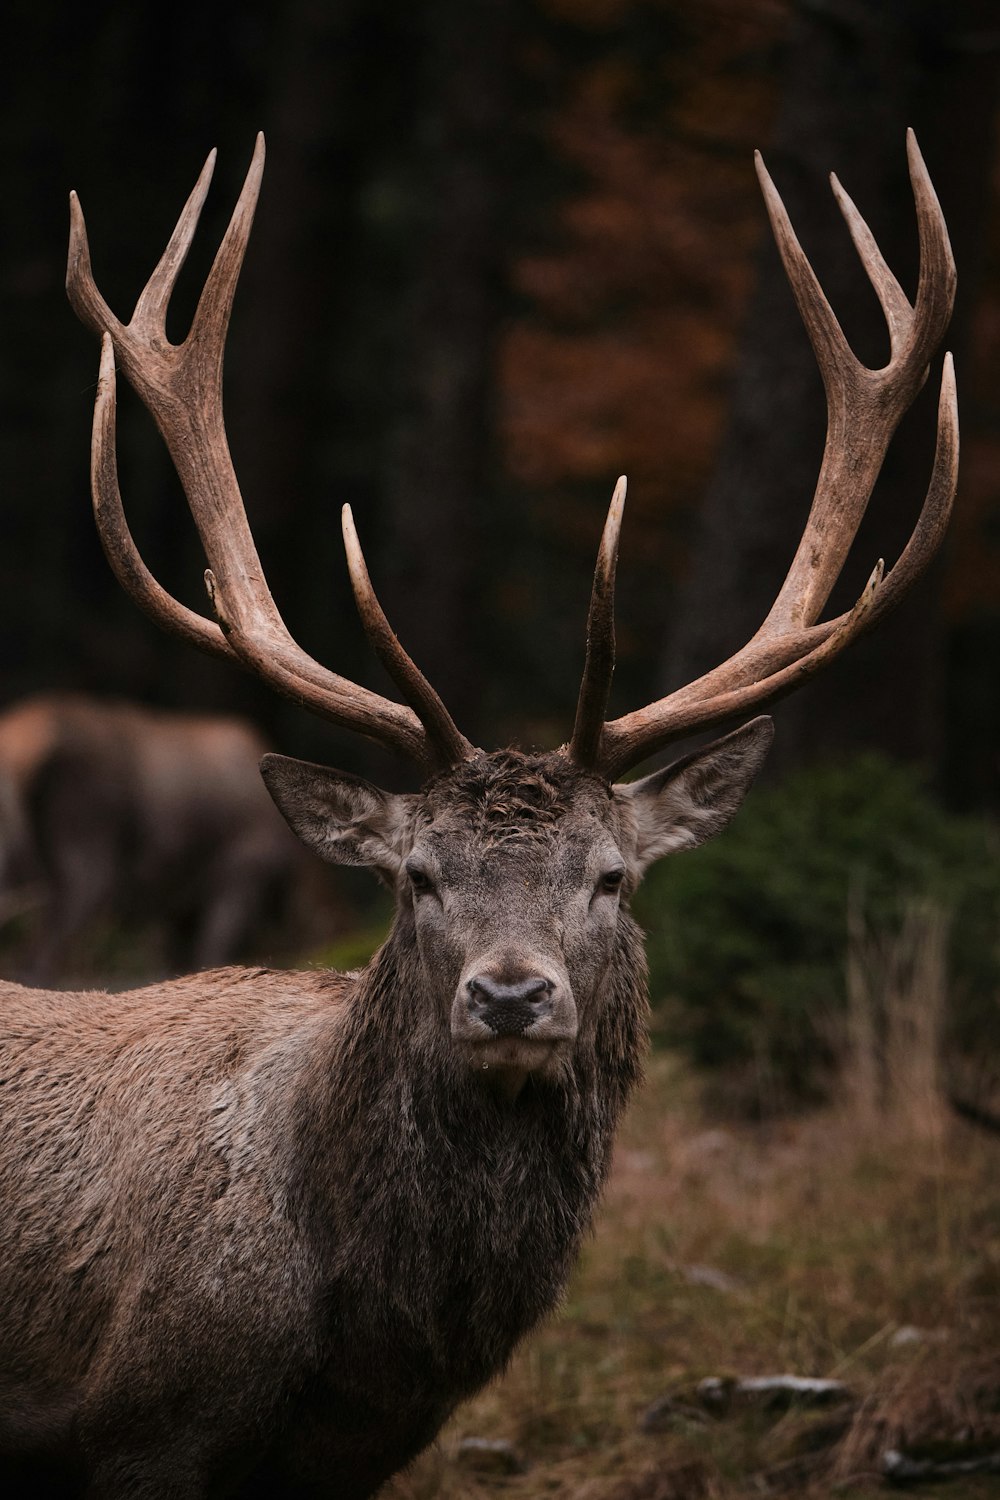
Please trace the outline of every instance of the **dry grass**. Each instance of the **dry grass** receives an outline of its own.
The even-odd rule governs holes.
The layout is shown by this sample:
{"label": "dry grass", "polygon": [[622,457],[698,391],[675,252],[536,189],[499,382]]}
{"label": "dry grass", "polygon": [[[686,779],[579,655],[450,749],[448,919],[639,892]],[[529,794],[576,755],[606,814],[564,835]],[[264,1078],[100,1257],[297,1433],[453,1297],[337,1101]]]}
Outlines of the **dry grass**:
{"label": "dry grass", "polygon": [[[1000,1442],[1000,1140],[940,1118],[926,1130],[909,1086],[905,1110],[847,1109],[770,1127],[714,1127],[702,1120],[689,1083],[670,1059],[659,1056],[623,1132],[608,1198],[560,1314],[528,1342],[504,1378],[459,1411],[434,1450],[389,1490],[393,1500],[567,1497],[582,1500],[717,1500],[761,1494],[866,1496],[884,1491],[877,1465],[886,1446],[922,1440]],[[734,1409],[723,1417],[704,1415],[694,1391],[701,1376],[780,1373],[839,1377],[856,1393],[855,1405],[819,1411]],[[457,1444],[466,1436],[508,1440],[527,1470],[517,1475],[478,1472],[459,1457]],[[953,1500],[996,1494],[997,1477],[954,1481],[946,1491]],[[674,1398],[650,1431],[640,1425],[644,1413],[662,1398]]]}
{"label": "dry grass", "polygon": [[890,934],[868,931],[858,901],[851,900],[848,911],[847,1004],[841,1094],[859,1124],[870,1130],[889,1123],[894,1132],[917,1142],[934,1142],[943,1129],[946,1108],[941,1087],[941,1047],[948,1004],[948,917],[940,907],[925,901],[910,903],[899,931]]}

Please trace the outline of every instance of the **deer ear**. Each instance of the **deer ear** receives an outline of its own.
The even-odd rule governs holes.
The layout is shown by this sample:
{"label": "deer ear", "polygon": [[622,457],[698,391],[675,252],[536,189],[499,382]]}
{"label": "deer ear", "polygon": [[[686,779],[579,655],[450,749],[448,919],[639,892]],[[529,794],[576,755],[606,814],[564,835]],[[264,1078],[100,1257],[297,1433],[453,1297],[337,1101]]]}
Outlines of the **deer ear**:
{"label": "deer ear", "polygon": [[634,831],[633,875],[638,878],[652,862],[672,852],[698,846],[725,828],[740,806],[764,760],[773,740],[773,721],[763,715],[726,736],[639,781],[615,786],[615,795],[630,813]]}
{"label": "deer ear", "polygon": [[329,768],[270,753],[260,761],[260,772],[270,795],[294,832],[310,848],[330,863],[368,866],[376,869],[390,884],[395,880],[403,858],[402,840],[408,807],[408,798],[385,793],[367,782]]}

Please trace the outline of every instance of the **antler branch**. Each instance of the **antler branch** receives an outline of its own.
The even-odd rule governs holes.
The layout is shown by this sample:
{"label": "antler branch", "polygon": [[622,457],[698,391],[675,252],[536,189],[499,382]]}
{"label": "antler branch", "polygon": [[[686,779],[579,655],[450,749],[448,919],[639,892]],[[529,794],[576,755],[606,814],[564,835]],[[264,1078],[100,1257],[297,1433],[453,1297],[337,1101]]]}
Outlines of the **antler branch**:
{"label": "antler branch", "polygon": [[[358,731],[432,769],[464,759],[471,749],[438,698],[398,643],[375,600],[381,624],[375,634],[375,646],[415,711],[352,683],[314,661],[290,636],[271,597],[249,527],[226,438],[222,402],[224,349],[234,294],[250,233],[264,165],[264,136],[260,136],[235,210],[208,277],[188,335],[179,346],[168,342],[165,323],[168,303],[194,235],[213,172],[216,153],[211,153],[161,258],[139,298],[131,321],[126,326],[112,313],[94,283],[83,213],[75,194],[71,195],[71,225],[67,285],[70,301],[81,320],[102,337],[102,359],[92,447],[92,477],[95,515],[104,548],[120,581],[137,603],[161,625],[205,650],[241,663],[287,696],[334,723]],[[160,587],[141,561],[123,514],[115,461],[115,357],[154,418],[178,473],[209,564],[206,578],[219,626],[185,608]]]}
{"label": "antler branch", "polygon": [[[834,177],[832,189],[886,318],[890,337],[890,360],[883,369],[871,370],[855,358],[793,230],[781,200],[758,154],[758,174],[779,251],[818,363],[826,391],[828,420],[823,459],[808,521],[785,580],[763,624],[751,640],[723,664],[657,702],[604,725],[599,735],[589,720],[585,734],[577,727],[569,749],[574,758],[612,778],[676,739],[763,706],[781,696],[836,657],[855,638],[894,607],[926,569],[944,537],[957,485],[959,420],[951,355],[945,357],[938,413],[937,447],[929,488],[914,531],[894,567],[885,576],[880,562],[856,606],[834,620],[817,623],[850,550],[896,427],[926,378],[928,362],[944,335],[954,302],[955,267],[940,206],[911,130],[907,146],[920,243],[920,274],[912,307],[883,258],[866,223]],[[600,561],[594,583],[603,639],[613,640],[605,561]],[[580,701],[596,702],[602,693],[591,683],[590,648]]]}

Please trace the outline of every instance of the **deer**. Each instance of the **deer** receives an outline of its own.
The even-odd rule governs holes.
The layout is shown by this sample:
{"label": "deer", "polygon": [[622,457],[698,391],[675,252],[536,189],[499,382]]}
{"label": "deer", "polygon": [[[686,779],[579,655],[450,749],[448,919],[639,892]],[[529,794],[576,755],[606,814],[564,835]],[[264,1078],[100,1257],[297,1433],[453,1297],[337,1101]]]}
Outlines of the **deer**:
{"label": "deer", "polygon": [[[837,180],[833,190],[890,328],[891,354],[884,370],[866,369],[849,349],[762,163],[757,164],[770,221],[825,382],[830,427],[814,499],[787,577],[758,633],[721,666],[649,705],[606,719],[614,652],[614,584],[626,485],[615,485],[593,577],[582,682],[571,737],[558,750],[482,749],[470,744],[392,630],[374,591],[349,508],[342,515],[349,576],[363,627],[404,701],[386,698],[325,669],[292,639],[266,586],[226,443],[221,396],[224,341],[264,165],[261,139],[185,341],[167,342],[165,311],[209,185],[211,156],[127,325],[114,316],[95,285],[81,207],[73,196],[68,288],[74,310],[103,343],[91,451],[96,522],[116,576],[153,621],[201,649],[252,671],[295,702],[416,762],[419,789],[391,794],[357,777],[271,753],[260,764],[267,788],[298,837],[328,862],[369,867],[395,892],[392,930],[367,967],[352,973],[224,968],[121,994],[0,990],[0,1474],[8,1494],[37,1494],[41,1476],[91,1500],[211,1497],[369,1497],[431,1442],[456,1407],[504,1368],[518,1344],[558,1300],[608,1174],[616,1126],[641,1074],[647,1033],[645,953],[629,900],[652,861],[698,845],[727,826],[766,757],[773,723],[761,714],[636,781],[620,778],[674,740],[742,719],[807,680],[891,609],[922,575],[944,536],[957,484],[957,410],[951,358],[944,358],[933,473],[913,533],[888,573],[879,562],[856,604],[821,621],[897,423],[919,389],[951,315],[955,276],[944,219],[914,138],[907,142],[922,260],[912,306]],[[176,467],[204,546],[214,620],[176,601],[145,568],[125,521],[115,461],[116,365],[152,414]]]}
{"label": "deer", "polygon": [[113,910],[124,922],[154,924],[165,940],[164,959],[175,972],[219,966],[246,952],[270,913],[287,913],[302,888],[304,850],[279,816],[258,775],[258,764],[269,745],[253,724],[234,716],[176,712],[135,703],[66,692],[37,694],[0,711],[0,897],[10,909],[34,905],[24,946],[13,955],[23,982],[43,986],[64,972],[82,937]]}

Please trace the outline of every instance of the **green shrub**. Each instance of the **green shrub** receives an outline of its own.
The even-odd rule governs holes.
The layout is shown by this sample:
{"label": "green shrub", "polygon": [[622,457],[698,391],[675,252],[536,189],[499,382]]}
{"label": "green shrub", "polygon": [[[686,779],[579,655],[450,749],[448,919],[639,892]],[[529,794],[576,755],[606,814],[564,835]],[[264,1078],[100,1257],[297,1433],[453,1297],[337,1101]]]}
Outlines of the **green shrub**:
{"label": "green shrub", "polygon": [[1000,854],[997,828],[982,821],[951,816],[937,805],[914,772],[874,755],[790,776],[780,786],[755,790],[730,829],[714,843],[664,862],[651,871],[636,901],[637,915],[647,930],[653,1004],[660,1034],[703,1066],[750,1065],[782,1096],[804,1098],[822,1092],[844,1003],[849,900],[861,912],[870,933],[898,934],[906,912],[922,901],[944,909],[950,926],[949,1044],[968,1052],[997,1041],[997,996],[1000,991]]}

